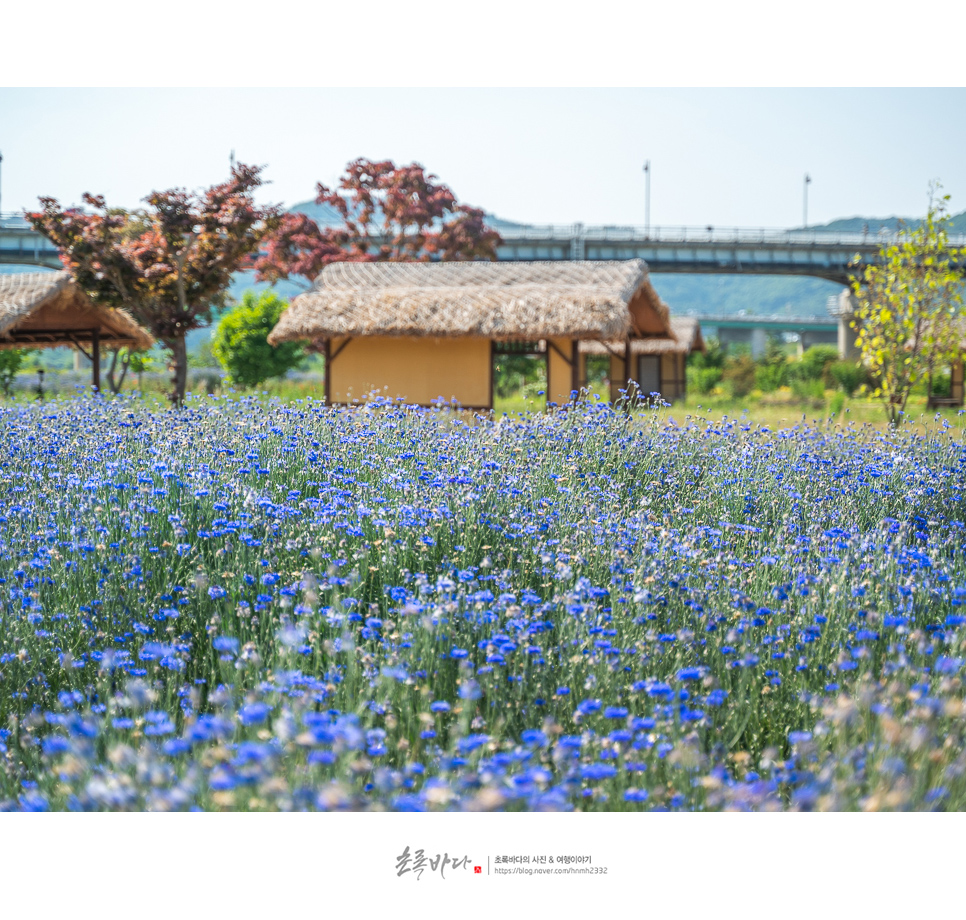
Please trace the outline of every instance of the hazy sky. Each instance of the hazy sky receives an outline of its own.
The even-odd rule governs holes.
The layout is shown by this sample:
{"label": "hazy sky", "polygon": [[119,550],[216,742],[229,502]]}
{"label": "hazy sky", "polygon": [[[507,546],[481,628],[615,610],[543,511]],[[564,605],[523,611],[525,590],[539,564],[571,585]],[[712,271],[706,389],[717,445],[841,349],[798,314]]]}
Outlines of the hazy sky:
{"label": "hazy sky", "polygon": [[941,178],[955,212],[966,207],[966,89],[42,89],[0,88],[0,205],[5,212],[34,206],[40,194],[76,204],[85,190],[105,195],[110,204],[132,207],[152,189],[203,186],[225,178],[232,148],[240,161],[267,165],[264,200],[291,204],[313,197],[315,181],[335,182],[346,162],[358,156],[420,162],[452,187],[458,198],[504,218],[535,223],[644,223],[644,160],[652,167],[651,225],[792,226],[802,223],[804,173],[810,173],[809,223],[851,216],[921,215],[930,178]]}

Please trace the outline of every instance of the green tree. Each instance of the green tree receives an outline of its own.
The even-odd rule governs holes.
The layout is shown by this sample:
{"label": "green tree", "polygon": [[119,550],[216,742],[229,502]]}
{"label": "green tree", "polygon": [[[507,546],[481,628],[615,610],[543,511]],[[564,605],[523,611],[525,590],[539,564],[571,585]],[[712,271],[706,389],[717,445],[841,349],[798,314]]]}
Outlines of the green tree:
{"label": "green tree", "polygon": [[12,394],[12,384],[23,363],[30,351],[29,349],[14,349],[0,349],[0,389],[5,397],[10,398]]}
{"label": "green tree", "polygon": [[851,281],[858,303],[852,323],[858,332],[857,342],[864,362],[879,383],[873,394],[882,399],[890,424],[895,425],[905,408],[911,388],[924,379],[930,382],[934,371],[958,359],[962,350],[958,314],[962,304],[962,278],[955,264],[966,256],[966,250],[957,250],[949,245],[949,218],[946,212],[947,195],[937,200],[938,183],[930,187],[930,202],[926,219],[913,229],[901,229],[896,241],[880,250],[879,259]]}
{"label": "green tree", "polygon": [[298,343],[287,343],[274,347],[268,344],[267,337],[278,321],[287,303],[270,290],[259,295],[252,291],[246,291],[239,305],[224,314],[217,327],[212,342],[212,352],[228,374],[229,383],[246,387],[255,387],[270,378],[281,376],[298,366],[304,358],[303,346]]}
{"label": "green tree", "polygon": [[137,374],[138,380],[138,390],[139,394],[143,395],[143,373],[152,369],[154,362],[149,352],[143,351],[136,351],[129,354],[128,367],[133,373]]}

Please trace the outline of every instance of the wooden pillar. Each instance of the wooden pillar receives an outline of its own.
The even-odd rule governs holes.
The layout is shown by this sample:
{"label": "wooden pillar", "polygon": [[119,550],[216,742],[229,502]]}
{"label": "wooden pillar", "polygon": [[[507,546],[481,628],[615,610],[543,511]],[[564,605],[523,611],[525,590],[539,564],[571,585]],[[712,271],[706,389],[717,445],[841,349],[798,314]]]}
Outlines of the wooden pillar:
{"label": "wooden pillar", "polygon": [[580,378],[580,364],[579,341],[575,339],[572,341],[571,356],[571,387],[573,395],[571,399],[576,400],[578,396],[581,385]]}
{"label": "wooden pillar", "polygon": [[96,326],[92,333],[92,385],[95,392],[100,392],[100,337],[99,328]]}
{"label": "wooden pillar", "polygon": [[326,406],[330,405],[331,357],[331,352],[330,339],[326,338],[324,344],[323,350],[324,364],[324,402]]}
{"label": "wooden pillar", "polygon": [[626,395],[628,399],[633,395],[631,391],[631,384],[633,377],[631,365],[632,357],[629,338],[625,336],[624,343],[624,357],[623,361],[624,367],[624,387]]}
{"label": "wooden pillar", "polygon": [[495,366],[495,341],[491,338],[490,343],[489,376],[489,403],[488,408],[493,411],[494,407]]}

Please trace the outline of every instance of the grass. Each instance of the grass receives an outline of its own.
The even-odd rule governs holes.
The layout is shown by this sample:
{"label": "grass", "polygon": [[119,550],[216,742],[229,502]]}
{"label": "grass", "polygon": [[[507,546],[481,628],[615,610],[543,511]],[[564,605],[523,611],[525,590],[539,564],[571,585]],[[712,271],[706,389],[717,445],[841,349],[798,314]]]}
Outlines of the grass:
{"label": "grass", "polygon": [[602,405],[495,420],[385,406],[353,411],[327,409],[315,400],[203,398],[176,412],[129,399],[65,400],[0,410],[2,633],[0,637],[0,802],[21,809],[842,809],[966,808],[964,559],[962,433],[941,422],[884,434],[871,428],[674,420],[662,412],[626,413]]}

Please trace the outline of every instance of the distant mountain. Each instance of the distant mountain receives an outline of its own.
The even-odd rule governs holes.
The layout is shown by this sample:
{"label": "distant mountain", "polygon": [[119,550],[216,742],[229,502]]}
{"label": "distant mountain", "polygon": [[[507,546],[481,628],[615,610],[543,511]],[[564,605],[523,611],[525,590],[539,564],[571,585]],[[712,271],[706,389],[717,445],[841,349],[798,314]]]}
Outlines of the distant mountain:
{"label": "distant mountain", "polygon": [[[915,226],[920,222],[921,218],[902,218],[893,216],[885,218],[854,217],[837,219],[821,225],[809,225],[808,230],[822,230],[860,233],[867,231],[872,234],[876,233],[881,229],[887,229],[894,232],[904,227],[909,228]],[[966,234],[966,210],[964,212],[950,216],[950,225],[953,233],[961,233]]]}

